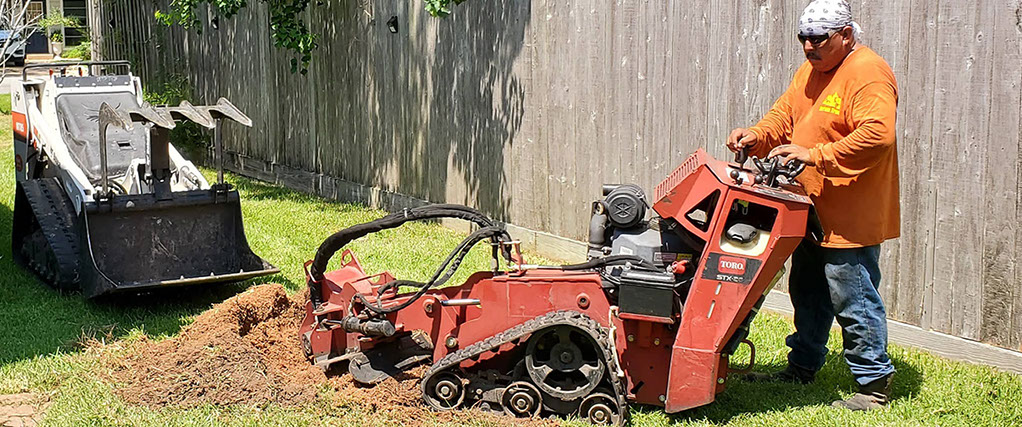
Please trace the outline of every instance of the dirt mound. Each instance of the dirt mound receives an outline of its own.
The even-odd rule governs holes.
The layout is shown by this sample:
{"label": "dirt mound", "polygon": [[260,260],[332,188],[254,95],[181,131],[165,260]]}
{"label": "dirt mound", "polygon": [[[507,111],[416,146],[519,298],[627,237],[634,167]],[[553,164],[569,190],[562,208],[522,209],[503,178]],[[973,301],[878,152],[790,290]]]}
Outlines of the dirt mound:
{"label": "dirt mound", "polygon": [[273,402],[286,405],[306,403],[314,399],[320,385],[326,381],[324,373],[306,360],[297,337],[297,330],[304,314],[304,296],[289,298],[280,284],[255,286],[246,292],[221,303],[199,316],[176,337],[158,342],[143,341],[114,367],[114,381],[123,385],[116,390],[122,398],[131,403],[152,407],[172,405],[189,407],[204,404],[258,404]]}
{"label": "dirt mound", "polygon": [[347,373],[331,373],[330,378],[307,361],[297,337],[307,295],[299,293],[289,298],[281,285],[268,284],[254,287],[244,293],[220,303],[199,316],[176,337],[157,342],[143,340],[127,350],[127,355],[112,362],[112,380],[117,385],[115,392],[127,402],[156,409],[165,406],[192,407],[205,404],[223,405],[228,404],[257,405],[271,402],[283,405],[298,405],[315,400],[320,389],[330,390],[324,397],[335,407],[360,408],[373,415],[376,421],[406,425],[445,423],[457,424],[467,418],[488,425],[556,425],[551,420],[522,420],[476,411],[433,412],[422,405],[419,380],[428,367],[419,367],[373,387],[358,386]]}

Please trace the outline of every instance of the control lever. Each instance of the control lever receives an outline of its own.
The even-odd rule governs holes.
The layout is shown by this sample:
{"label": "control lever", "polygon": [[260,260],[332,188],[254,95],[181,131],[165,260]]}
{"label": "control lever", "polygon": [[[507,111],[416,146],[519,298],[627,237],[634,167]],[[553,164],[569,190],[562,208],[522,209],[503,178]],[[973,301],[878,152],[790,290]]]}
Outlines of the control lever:
{"label": "control lever", "polygon": [[806,165],[804,162],[797,160],[792,160],[787,163],[784,175],[790,180],[792,180],[804,171]]}
{"label": "control lever", "polygon": [[[754,165],[759,172],[754,178],[754,183],[758,185],[763,184],[772,187],[777,187],[777,176],[785,176],[789,182],[803,172],[806,165],[802,162],[797,160],[793,160],[781,165],[779,158],[761,159],[753,155],[751,158]],[[736,184],[741,185],[744,181],[739,170],[744,170],[744,165],[750,157],[748,147],[743,147],[740,151],[735,153],[735,158],[734,162],[737,167],[731,170],[730,177],[734,180]]]}
{"label": "control lever", "polygon": [[735,153],[735,163],[741,168],[748,159],[749,157],[749,147],[745,146],[747,147],[742,147],[742,149]]}
{"label": "control lever", "polygon": [[755,177],[755,184],[764,184],[770,187],[777,187],[777,176],[784,176],[790,181],[800,174],[805,168],[805,163],[797,160],[791,160],[785,164],[781,164],[779,158],[775,157],[768,160],[761,160],[753,156],[753,164],[760,170],[760,174]]}
{"label": "control lever", "polygon": [[[100,106],[98,114],[101,169],[101,197],[109,197],[110,193],[109,186],[107,143],[107,129],[110,124],[130,131],[133,122],[152,123],[151,134],[167,135],[170,129],[175,127],[174,121],[169,113],[157,110],[145,103],[135,106],[123,105],[115,109],[104,101]],[[150,151],[155,158],[164,158],[167,154],[166,146],[161,150],[153,148],[153,144],[160,141],[150,142]]]}
{"label": "control lever", "polygon": [[749,157],[749,152],[748,147],[742,147],[742,149],[735,153],[735,158],[734,162],[737,164],[737,168],[732,170],[729,176],[734,180],[736,184],[741,185],[744,181],[740,174],[740,170],[744,169],[744,165]]}

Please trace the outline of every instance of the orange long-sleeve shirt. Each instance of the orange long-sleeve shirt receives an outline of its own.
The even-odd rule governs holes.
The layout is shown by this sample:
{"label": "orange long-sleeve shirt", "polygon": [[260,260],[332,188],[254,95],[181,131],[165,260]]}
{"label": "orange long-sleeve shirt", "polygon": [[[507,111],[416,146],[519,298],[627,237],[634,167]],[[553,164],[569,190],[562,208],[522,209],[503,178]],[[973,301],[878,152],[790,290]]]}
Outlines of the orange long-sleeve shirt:
{"label": "orange long-sleeve shirt", "polygon": [[841,248],[871,246],[900,235],[899,179],[895,126],[897,102],[897,84],[891,69],[884,59],[867,47],[862,46],[852,51],[836,69],[826,73],[815,71],[808,61],[799,68],[788,88],[759,123],[750,129],[761,141],[751,148],[751,154],[763,157],[774,147],[789,143],[809,148],[812,159],[817,166],[807,168],[798,178],[814,202],[824,230],[823,246]]}

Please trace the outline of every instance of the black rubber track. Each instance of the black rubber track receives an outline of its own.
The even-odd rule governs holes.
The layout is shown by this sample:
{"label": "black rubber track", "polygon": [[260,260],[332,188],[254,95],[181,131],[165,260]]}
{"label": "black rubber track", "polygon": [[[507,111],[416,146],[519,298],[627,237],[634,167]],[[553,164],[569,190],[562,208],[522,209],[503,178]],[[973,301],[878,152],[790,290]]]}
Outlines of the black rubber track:
{"label": "black rubber track", "polygon": [[[14,227],[23,231],[16,234],[13,242],[15,253],[22,257],[22,262],[30,268],[47,284],[57,289],[68,291],[80,291],[80,264],[78,232],[78,220],[71,202],[56,178],[43,178],[24,181],[18,184],[19,188],[15,210],[27,207],[27,212],[18,212]],[[28,231],[21,239],[16,236]],[[19,206],[22,202],[27,206]]]}
{"label": "black rubber track", "polygon": [[624,425],[627,421],[628,410],[624,383],[616,374],[618,370],[617,360],[611,349],[610,340],[614,338],[594,320],[582,313],[568,310],[561,310],[548,313],[532,319],[450,354],[433,364],[426,374],[421,378],[422,390],[425,399],[426,387],[431,377],[449,369],[454,369],[463,361],[480,355],[489,351],[495,351],[505,344],[519,339],[519,345],[524,345],[524,339],[533,333],[552,326],[565,325],[574,327],[588,334],[600,345],[607,370],[605,376],[610,379],[619,409],[616,425]]}

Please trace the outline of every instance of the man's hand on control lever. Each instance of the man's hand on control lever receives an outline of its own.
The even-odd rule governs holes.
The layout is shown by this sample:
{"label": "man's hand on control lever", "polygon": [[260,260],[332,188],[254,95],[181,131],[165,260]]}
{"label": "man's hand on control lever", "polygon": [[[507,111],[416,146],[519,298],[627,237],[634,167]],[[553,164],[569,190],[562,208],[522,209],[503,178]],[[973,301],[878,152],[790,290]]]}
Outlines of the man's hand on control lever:
{"label": "man's hand on control lever", "polygon": [[749,130],[742,128],[735,128],[729,135],[726,141],[727,148],[733,152],[739,152],[742,148],[754,146],[758,140],[756,134]]}
{"label": "man's hand on control lever", "polygon": [[786,144],[773,148],[768,155],[767,158],[781,157],[779,164],[785,165],[792,160],[799,160],[807,166],[816,166],[812,160],[809,149],[798,145],[790,144]]}

